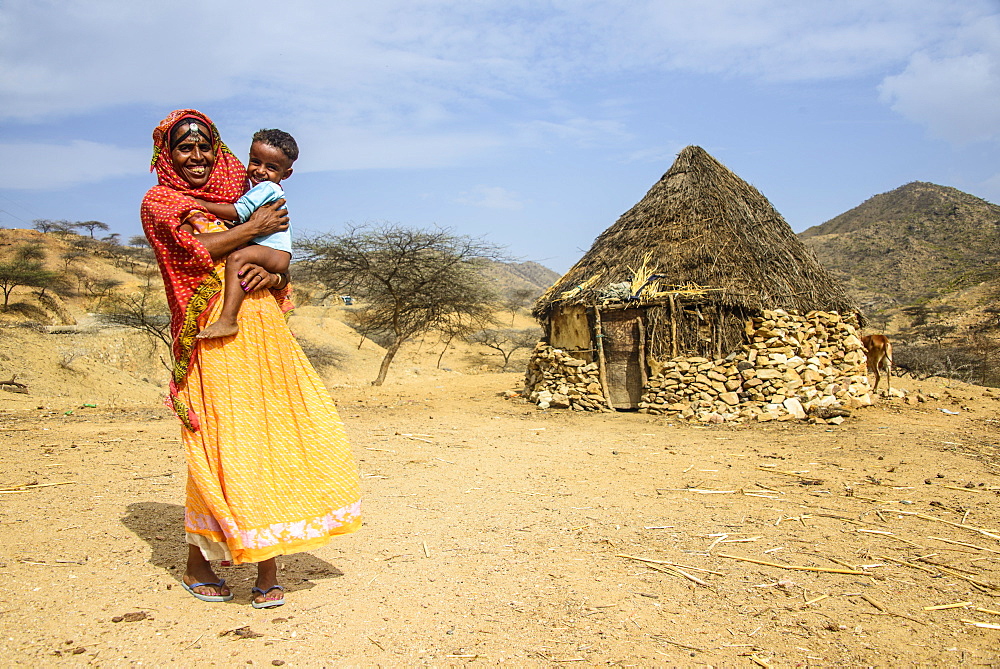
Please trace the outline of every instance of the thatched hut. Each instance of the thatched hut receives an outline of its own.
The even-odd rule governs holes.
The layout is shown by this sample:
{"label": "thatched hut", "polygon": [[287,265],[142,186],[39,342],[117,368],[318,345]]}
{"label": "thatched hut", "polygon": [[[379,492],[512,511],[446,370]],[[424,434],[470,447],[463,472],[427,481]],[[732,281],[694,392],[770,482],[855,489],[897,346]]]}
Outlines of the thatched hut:
{"label": "thatched hut", "polygon": [[[577,360],[597,375],[591,378],[589,395],[602,397],[613,408],[639,408],[650,379],[662,370],[665,361],[689,358],[720,360],[747,352],[755,317],[763,324],[765,313],[802,314],[817,311],[845,315],[856,324],[860,311],[841,285],[823,267],[766,198],[699,147],[690,146],[681,151],[671,168],[634,207],[598,237],[589,251],[535,303],[534,312],[546,332],[540,350],[547,346]],[[599,379],[600,393],[594,388],[593,379]]]}

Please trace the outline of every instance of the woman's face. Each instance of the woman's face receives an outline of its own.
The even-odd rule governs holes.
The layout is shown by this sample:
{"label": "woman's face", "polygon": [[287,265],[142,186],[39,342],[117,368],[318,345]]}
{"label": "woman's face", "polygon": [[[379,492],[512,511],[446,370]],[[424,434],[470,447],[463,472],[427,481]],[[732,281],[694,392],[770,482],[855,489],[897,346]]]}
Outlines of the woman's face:
{"label": "woman's face", "polygon": [[196,123],[197,131],[193,131],[190,127],[193,123],[185,121],[172,130],[171,137],[171,142],[180,140],[171,150],[171,158],[176,172],[195,189],[201,188],[208,182],[216,157],[212,142],[211,131],[205,125]]}

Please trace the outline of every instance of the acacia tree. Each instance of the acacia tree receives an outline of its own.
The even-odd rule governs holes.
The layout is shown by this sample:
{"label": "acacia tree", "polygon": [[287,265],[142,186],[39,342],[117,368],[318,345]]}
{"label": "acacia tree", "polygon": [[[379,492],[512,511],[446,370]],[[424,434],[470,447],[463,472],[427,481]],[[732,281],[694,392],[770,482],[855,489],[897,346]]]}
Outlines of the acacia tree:
{"label": "acacia tree", "polygon": [[9,305],[9,299],[12,292],[17,286],[30,286],[44,289],[54,283],[58,276],[58,272],[48,270],[43,266],[44,252],[38,244],[25,244],[16,250],[12,259],[5,262],[0,262],[0,290],[4,294],[3,310],[7,309]]}
{"label": "acacia tree", "polygon": [[521,349],[533,347],[541,337],[542,333],[540,327],[521,329],[508,328],[498,329],[484,329],[468,337],[468,341],[481,344],[497,351],[502,355],[504,362],[501,371],[505,371],[514,352]]}
{"label": "acacia tree", "polygon": [[170,328],[170,313],[160,288],[148,283],[137,292],[126,294],[113,294],[101,309],[102,318],[108,322],[138,330],[170,347],[172,342]]}
{"label": "acacia tree", "polygon": [[479,312],[472,314],[457,314],[437,326],[444,343],[437,359],[436,367],[440,368],[444,356],[452,342],[456,338],[467,338],[473,333],[494,323],[493,313]]}
{"label": "acacia tree", "polygon": [[519,310],[529,304],[532,299],[538,296],[538,291],[528,288],[512,289],[507,293],[503,300],[504,308],[511,312],[511,326],[513,326],[516,315]]}
{"label": "acacia tree", "polygon": [[107,223],[91,220],[93,221],[77,222],[74,227],[85,229],[89,231],[90,238],[94,239],[94,234],[95,230],[107,231],[110,229]]}
{"label": "acacia tree", "polygon": [[35,219],[32,226],[37,230],[44,233],[63,233],[72,232],[78,224],[65,220]]}
{"label": "acacia tree", "polygon": [[478,238],[457,235],[448,229],[417,229],[391,224],[371,224],[351,227],[340,236],[328,233],[300,239],[295,246],[305,256],[302,265],[312,277],[332,290],[347,292],[359,298],[358,308],[351,314],[356,326],[366,336],[380,336],[387,342],[385,355],[373,385],[381,385],[395,356],[404,342],[415,336],[459,319],[484,319],[496,309],[497,297],[481,271],[487,260],[498,260],[505,257],[501,248]]}

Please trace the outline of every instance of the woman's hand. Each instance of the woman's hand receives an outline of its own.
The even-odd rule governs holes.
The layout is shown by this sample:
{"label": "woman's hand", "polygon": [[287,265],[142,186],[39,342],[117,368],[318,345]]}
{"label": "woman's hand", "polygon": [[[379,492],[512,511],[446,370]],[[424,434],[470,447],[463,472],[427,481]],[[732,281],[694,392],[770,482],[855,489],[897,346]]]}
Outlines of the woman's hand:
{"label": "woman's hand", "polygon": [[283,275],[270,272],[259,265],[246,263],[239,275],[242,287],[247,294],[262,289],[273,289],[282,287],[285,282]]}
{"label": "woman's hand", "polygon": [[259,207],[242,226],[253,232],[253,238],[287,230],[289,221],[288,212],[284,209],[285,199],[280,199],[273,203]]}
{"label": "woman's hand", "polygon": [[287,229],[289,220],[287,210],[282,209],[286,200],[282,199],[272,204],[263,206],[257,209],[246,222],[240,225],[236,225],[223,232],[200,232],[192,229],[191,231],[198,235],[198,240],[208,251],[215,262],[222,260],[235,250],[247,244],[257,237],[279,232]]}

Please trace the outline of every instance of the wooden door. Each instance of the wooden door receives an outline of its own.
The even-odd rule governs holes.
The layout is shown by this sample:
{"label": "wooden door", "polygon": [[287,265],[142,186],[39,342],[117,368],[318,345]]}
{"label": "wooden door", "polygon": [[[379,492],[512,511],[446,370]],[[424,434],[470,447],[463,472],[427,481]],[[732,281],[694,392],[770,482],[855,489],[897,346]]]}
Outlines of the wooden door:
{"label": "wooden door", "polygon": [[644,356],[645,332],[642,320],[641,310],[636,309],[601,311],[602,342],[606,368],[606,380],[609,398],[614,408],[623,409],[637,408],[641,398],[645,384]]}

